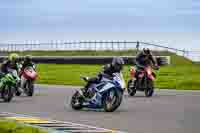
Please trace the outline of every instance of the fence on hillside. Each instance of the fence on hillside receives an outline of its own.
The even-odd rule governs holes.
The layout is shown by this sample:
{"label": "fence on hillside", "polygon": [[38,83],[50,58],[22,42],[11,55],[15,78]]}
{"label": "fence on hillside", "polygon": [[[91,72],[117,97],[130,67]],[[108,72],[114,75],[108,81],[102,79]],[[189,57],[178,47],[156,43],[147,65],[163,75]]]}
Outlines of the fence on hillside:
{"label": "fence on hillside", "polygon": [[200,51],[188,51],[187,56],[188,58],[194,60],[192,61],[196,61],[200,62]]}
{"label": "fence on hillside", "polygon": [[124,50],[137,49],[139,50],[147,47],[154,50],[160,50],[173,52],[179,55],[186,57],[198,59],[200,60],[200,51],[192,52],[194,51],[189,51],[182,49],[171,48],[169,47],[145,42],[135,41],[136,42],[132,41],[75,41],[71,42],[61,41],[52,41],[48,43],[28,42],[30,43],[18,44],[6,44],[0,43],[0,51],[26,51],[49,50],[67,50],[71,51],[76,50],[110,50],[117,51]]}

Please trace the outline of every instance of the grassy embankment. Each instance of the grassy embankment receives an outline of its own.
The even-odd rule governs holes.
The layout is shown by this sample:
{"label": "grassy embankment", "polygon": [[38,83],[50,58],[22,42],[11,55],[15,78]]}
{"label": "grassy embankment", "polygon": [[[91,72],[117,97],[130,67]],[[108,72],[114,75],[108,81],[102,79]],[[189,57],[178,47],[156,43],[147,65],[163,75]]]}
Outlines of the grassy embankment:
{"label": "grassy embankment", "polygon": [[49,132],[43,129],[38,128],[25,125],[17,123],[13,121],[8,121],[4,119],[0,119],[0,133],[47,133]]}

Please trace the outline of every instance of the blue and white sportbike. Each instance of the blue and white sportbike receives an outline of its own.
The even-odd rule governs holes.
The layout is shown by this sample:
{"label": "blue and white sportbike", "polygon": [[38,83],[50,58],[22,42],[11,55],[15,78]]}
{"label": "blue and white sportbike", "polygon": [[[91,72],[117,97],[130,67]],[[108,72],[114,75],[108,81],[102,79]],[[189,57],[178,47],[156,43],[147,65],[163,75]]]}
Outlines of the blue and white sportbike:
{"label": "blue and white sportbike", "polygon": [[[106,78],[102,78],[100,83],[98,84],[94,84],[89,87],[89,90],[90,94],[87,98],[83,96],[83,94],[82,90],[76,90],[71,99],[71,105],[73,109],[78,110],[82,109],[83,108],[103,109],[107,112],[112,112],[116,110],[120,105],[122,101],[123,97],[123,93],[126,85],[125,86],[125,82],[122,73],[115,73],[113,78],[114,79],[110,80]],[[83,79],[85,79],[84,77]],[[86,79],[85,81],[87,81]]]}

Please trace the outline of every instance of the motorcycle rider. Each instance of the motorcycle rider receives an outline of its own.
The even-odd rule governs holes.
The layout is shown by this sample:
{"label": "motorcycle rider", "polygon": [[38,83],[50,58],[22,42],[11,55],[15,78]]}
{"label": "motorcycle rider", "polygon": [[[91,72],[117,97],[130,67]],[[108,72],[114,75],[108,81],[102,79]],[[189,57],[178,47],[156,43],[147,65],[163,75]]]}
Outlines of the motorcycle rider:
{"label": "motorcycle rider", "polygon": [[24,57],[24,61],[22,62],[22,66],[21,71],[22,71],[27,67],[33,67],[35,70],[35,65],[32,60],[32,56],[31,55],[27,55]]}
{"label": "motorcycle rider", "polygon": [[114,75],[112,74],[117,73],[118,73],[122,71],[124,63],[124,60],[120,57],[117,57],[113,58],[113,59],[111,64],[107,64],[103,66],[103,68],[99,74],[98,73],[97,77],[88,78],[84,78],[84,80],[88,81],[87,82],[86,86],[82,89],[83,93],[83,94],[86,98],[87,96],[88,98],[89,92],[88,90],[91,84],[96,84],[101,83],[99,82],[103,79],[101,78],[104,78],[112,80]]}
{"label": "motorcycle rider", "polygon": [[14,70],[18,71],[18,66],[19,68],[18,64],[19,66],[18,61],[19,63],[19,58],[18,54],[14,53],[12,53],[11,55],[10,53],[8,60],[6,60],[2,63],[1,68],[0,68],[2,73],[7,74],[8,73],[10,69],[14,69]]}
{"label": "motorcycle rider", "polygon": [[21,64],[21,68],[20,72],[21,82],[20,88],[24,88],[25,80],[24,81],[22,77],[21,77],[23,72],[26,67],[33,67],[31,68],[35,69],[35,65],[32,61],[32,56],[30,55],[26,55],[24,58],[24,60]]}
{"label": "motorcycle rider", "polygon": [[[8,60],[6,60],[2,63],[0,68],[1,74],[1,75],[5,75],[6,74],[11,70],[16,70],[18,73],[19,67],[19,63],[18,65],[19,59],[19,58],[18,54],[14,53],[13,53],[9,55]],[[2,87],[3,83],[4,82],[0,82],[0,89]]]}
{"label": "motorcycle rider", "polygon": [[157,63],[157,62],[152,53],[149,49],[145,49],[145,47],[136,57],[136,78],[142,69],[143,71],[148,65],[152,65],[156,68],[154,69],[159,69]]}

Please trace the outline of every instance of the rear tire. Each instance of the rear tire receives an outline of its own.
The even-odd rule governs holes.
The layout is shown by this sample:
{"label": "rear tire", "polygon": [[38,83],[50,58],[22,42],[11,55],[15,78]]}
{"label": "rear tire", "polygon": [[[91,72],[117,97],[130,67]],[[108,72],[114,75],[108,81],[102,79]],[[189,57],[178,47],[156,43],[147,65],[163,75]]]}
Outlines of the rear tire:
{"label": "rear tire", "polygon": [[134,81],[130,80],[128,82],[128,88],[127,86],[128,93],[130,96],[134,96],[136,93],[135,84],[134,87],[130,87],[132,86],[130,85],[135,83],[131,83]]}
{"label": "rear tire", "polygon": [[[79,110],[83,108],[82,103],[79,92],[77,90],[73,95],[71,99],[71,107],[75,110]],[[77,103],[78,101],[78,105]]]}
{"label": "rear tire", "polygon": [[14,95],[14,89],[11,87],[7,86],[6,85],[3,89],[1,94],[4,101],[5,102],[10,102],[12,99]]}
{"label": "rear tire", "polygon": [[[105,94],[104,93],[102,104],[103,102],[103,107],[106,112],[114,112],[120,105],[122,101],[123,97],[123,92],[120,91],[115,89],[112,89],[109,91]],[[111,92],[112,90],[114,93],[115,99],[111,106],[112,107],[108,107],[108,103],[110,99],[109,100],[109,96]]]}
{"label": "rear tire", "polygon": [[152,80],[149,80],[148,83],[148,87],[149,88],[145,89],[145,96],[148,97],[152,97],[154,93],[154,84]]}

